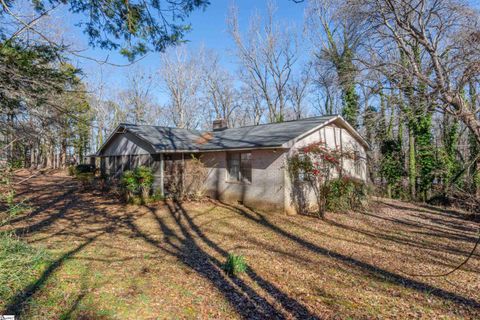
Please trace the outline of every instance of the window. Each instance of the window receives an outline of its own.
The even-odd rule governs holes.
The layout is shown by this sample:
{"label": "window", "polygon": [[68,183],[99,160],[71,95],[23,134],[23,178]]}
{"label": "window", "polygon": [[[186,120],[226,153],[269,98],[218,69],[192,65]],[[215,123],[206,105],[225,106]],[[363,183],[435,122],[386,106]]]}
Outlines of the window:
{"label": "window", "polygon": [[[306,171],[305,171],[303,167],[299,167],[297,173],[297,182],[304,182],[308,181],[308,175]],[[302,153],[298,155],[298,159],[300,162],[304,162],[307,159],[305,154]]]}
{"label": "window", "polygon": [[354,154],[354,171],[355,175],[360,176],[362,172],[361,171],[361,160],[360,153],[359,151],[355,151]]}
{"label": "window", "polygon": [[227,154],[227,160],[228,180],[233,181],[251,183],[252,181],[252,173],[251,156],[251,152],[233,152]]}

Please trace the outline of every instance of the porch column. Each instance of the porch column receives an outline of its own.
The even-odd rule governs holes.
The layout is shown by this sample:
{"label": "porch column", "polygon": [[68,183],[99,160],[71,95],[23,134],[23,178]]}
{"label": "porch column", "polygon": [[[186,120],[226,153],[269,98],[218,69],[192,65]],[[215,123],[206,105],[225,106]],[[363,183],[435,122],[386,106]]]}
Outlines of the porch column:
{"label": "porch column", "polygon": [[159,191],[161,196],[163,197],[164,195],[164,153],[160,154],[160,169],[159,167],[160,172],[159,176],[160,180]]}

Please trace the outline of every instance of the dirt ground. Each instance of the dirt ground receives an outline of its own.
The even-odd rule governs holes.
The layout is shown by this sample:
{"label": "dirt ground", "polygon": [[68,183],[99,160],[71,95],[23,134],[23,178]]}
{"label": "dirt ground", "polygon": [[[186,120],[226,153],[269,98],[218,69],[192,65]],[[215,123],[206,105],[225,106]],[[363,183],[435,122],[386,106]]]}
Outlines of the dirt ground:
{"label": "dirt ground", "polygon": [[[77,182],[62,173],[40,175],[18,186],[18,197],[30,201],[32,211],[14,219],[10,228],[32,245],[45,248],[53,255],[53,260],[30,286],[10,301],[0,301],[0,310],[22,314],[25,319],[366,319],[480,319],[480,253],[478,249],[469,262],[458,271],[446,277],[425,277],[417,275],[444,273],[462,262],[474,246],[480,225],[452,210],[381,199],[377,199],[368,212],[344,214],[327,213],[325,220],[309,217],[255,212],[244,208],[215,202],[193,203],[162,203],[146,206],[124,205],[110,195],[95,191],[80,191]],[[221,268],[229,252],[244,255],[249,267],[248,271],[236,278],[228,277]],[[29,175],[24,171],[19,173],[18,180]]]}

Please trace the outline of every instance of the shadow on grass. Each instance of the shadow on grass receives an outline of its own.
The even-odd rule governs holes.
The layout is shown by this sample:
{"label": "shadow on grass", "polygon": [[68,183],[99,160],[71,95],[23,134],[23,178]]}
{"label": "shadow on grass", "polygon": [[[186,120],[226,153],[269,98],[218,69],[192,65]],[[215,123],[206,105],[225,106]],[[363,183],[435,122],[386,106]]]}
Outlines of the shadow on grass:
{"label": "shadow on grass", "polygon": [[98,237],[98,235],[88,239],[80,245],[64,254],[58,259],[51,263],[46,270],[42,273],[40,277],[12,298],[5,308],[0,314],[10,314],[19,315],[24,313],[28,307],[27,304],[30,300],[33,295],[39,291],[54,272],[60,268],[61,268],[64,263],[91,243]]}
{"label": "shadow on grass", "polygon": [[[318,317],[310,312],[304,305],[289,296],[274,285],[266,280],[255,272],[253,268],[249,267],[246,272],[249,277],[272,297],[273,297],[276,303],[282,306],[283,311],[296,318],[303,319],[317,319]],[[175,202],[168,206],[170,212],[174,217],[184,236],[192,241],[194,236],[198,237],[204,243],[219,254],[226,260],[228,253],[217,244],[207,237],[194,222],[187,210],[185,210],[181,203]],[[283,314],[277,310],[269,303],[265,299],[260,297],[255,291],[239,278],[233,278],[232,280],[239,290],[238,294],[242,293],[252,300],[262,304],[261,311],[268,311],[267,315],[270,317],[283,317]],[[206,255],[206,258],[214,262],[217,268],[221,267],[221,262],[211,256]],[[253,316],[265,315],[263,312],[259,314],[241,314],[245,317],[249,318]],[[187,226],[183,225],[182,218],[186,221]],[[236,306],[238,310],[241,306]],[[222,272],[222,279],[224,277]]]}
{"label": "shadow on grass", "polygon": [[324,248],[291,233],[269,222],[265,215],[255,211],[245,209],[241,207],[222,203],[221,205],[237,213],[246,218],[255,222],[300,245],[313,253],[332,258],[352,268],[361,270],[367,273],[372,277],[380,281],[384,281],[423,293],[427,291],[430,295],[470,307],[480,308],[480,302],[474,299],[464,297],[455,293],[415,280],[407,278],[401,275],[377,267],[373,265],[351,257]]}
{"label": "shadow on grass", "polygon": [[[166,203],[170,216],[175,223],[172,227],[162,217],[158,215],[155,208],[147,207],[157,222],[159,230],[163,236],[163,241],[157,240],[138,229],[133,222],[128,226],[136,236],[141,238],[163,251],[176,257],[191,269],[214,285],[241,317],[245,319],[285,319],[292,316],[299,319],[320,319],[303,305],[287,295],[257,274],[250,268],[246,274],[272,296],[272,302],[260,295],[257,291],[240,278],[236,277],[228,277],[222,269],[222,262],[202,249],[198,241],[202,242],[226,259],[228,253],[207,237],[193,221],[188,212],[178,202]],[[274,304],[280,304],[283,308],[278,308]]]}

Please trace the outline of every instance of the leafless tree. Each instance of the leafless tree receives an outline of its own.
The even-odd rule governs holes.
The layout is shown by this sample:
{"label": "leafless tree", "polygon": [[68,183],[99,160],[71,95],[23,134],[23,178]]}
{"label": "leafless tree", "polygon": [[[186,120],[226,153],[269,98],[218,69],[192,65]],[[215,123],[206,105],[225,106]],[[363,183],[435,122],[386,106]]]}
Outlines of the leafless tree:
{"label": "leafless tree", "polygon": [[155,88],[153,79],[153,75],[136,67],[129,71],[127,77],[127,87],[119,93],[119,101],[123,110],[126,114],[126,120],[131,123],[136,124],[147,124],[152,121],[147,117],[151,115],[155,106],[152,91]]}
{"label": "leafless tree", "polygon": [[169,98],[169,101],[164,108],[168,111],[166,114],[174,126],[181,128],[196,128],[200,123],[199,116],[202,112],[200,105],[200,95],[202,79],[202,70],[198,59],[188,54],[185,47],[179,47],[162,55],[162,66],[160,70],[160,75],[163,87]]}
{"label": "leafless tree", "polygon": [[[428,98],[443,112],[447,112],[465,124],[475,136],[476,140],[480,143],[480,121],[478,117],[479,105],[472,105],[471,100],[465,98],[464,93],[467,86],[470,82],[478,83],[480,75],[480,39],[479,12],[461,1],[453,0],[345,0],[341,12],[349,17],[355,16],[365,22],[367,31],[365,47],[367,51],[360,61],[365,67],[379,71],[392,81],[399,81],[404,78],[413,76],[423,85],[419,88],[426,91]],[[405,59],[407,63],[402,62],[400,55]]]}
{"label": "leafless tree", "polygon": [[229,32],[236,44],[236,54],[243,69],[243,75],[242,80],[250,87],[258,88],[257,92],[261,94],[261,99],[268,111],[268,120],[272,122],[284,120],[287,102],[288,88],[293,68],[298,58],[298,45],[295,32],[291,27],[275,22],[275,4],[269,2],[265,21],[262,21],[258,14],[251,17],[249,29],[245,37],[241,33],[238,22],[238,13],[236,8],[232,7],[227,23]]}
{"label": "leafless tree", "polygon": [[308,110],[305,104],[306,100],[308,96],[311,83],[312,69],[312,64],[308,62],[300,72],[298,76],[293,76],[292,80],[288,86],[288,100],[290,101],[295,119],[300,119],[306,116]]}
{"label": "leafless tree", "polygon": [[221,118],[226,120],[229,127],[235,127],[236,113],[239,109],[238,99],[239,101],[238,93],[236,89],[233,76],[221,66],[218,55],[214,52],[210,50],[202,50],[202,61],[201,65],[202,69],[202,85],[204,93],[204,98],[208,109],[214,114],[211,115],[215,118]]}

